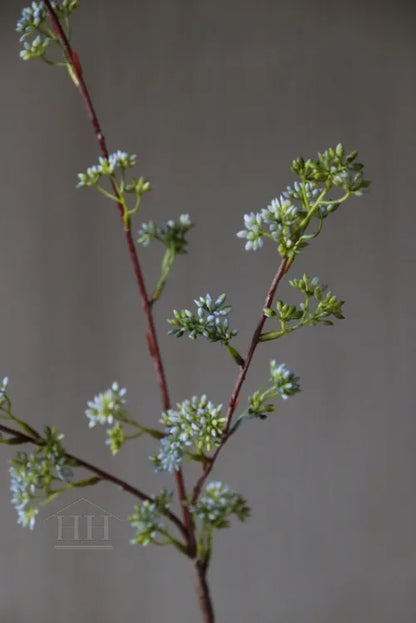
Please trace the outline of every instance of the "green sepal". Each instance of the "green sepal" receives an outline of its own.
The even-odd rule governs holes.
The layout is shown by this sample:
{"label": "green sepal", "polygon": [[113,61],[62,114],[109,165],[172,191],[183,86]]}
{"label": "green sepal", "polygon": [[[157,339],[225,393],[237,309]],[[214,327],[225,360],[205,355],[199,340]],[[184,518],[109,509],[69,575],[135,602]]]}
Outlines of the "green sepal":
{"label": "green sepal", "polygon": [[94,477],[89,478],[73,483],[72,483],[74,487],[84,487],[91,486],[96,484],[102,480],[100,477],[96,476]]}
{"label": "green sepal", "polygon": [[279,338],[283,335],[283,331],[269,331],[271,332],[262,333],[259,338],[259,342],[271,341]]}
{"label": "green sepal", "polygon": [[161,275],[152,295],[151,300],[156,301],[160,296],[165,287],[169,273],[176,259],[176,255],[174,247],[168,246],[166,249],[162,262],[161,271]]}
{"label": "green sepal", "polygon": [[76,87],[78,88],[79,84],[79,82],[75,72],[71,64],[68,62],[66,64],[68,71],[70,77]]}
{"label": "green sepal", "polygon": [[226,347],[229,353],[233,359],[240,367],[244,366],[245,361],[239,353],[235,348],[228,344]]}
{"label": "green sepal", "polygon": [[14,416],[11,416],[11,418],[25,433],[31,435],[29,436],[34,437],[40,439],[40,436],[35,429],[34,429],[29,425],[23,421],[19,419]]}
{"label": "green sepal", "polygon": [[20,437],[15,437],[7,438],[7,439],[0,435],[0,443],[6,444],[9,445],[18,445],[23,444],[28,442]]}

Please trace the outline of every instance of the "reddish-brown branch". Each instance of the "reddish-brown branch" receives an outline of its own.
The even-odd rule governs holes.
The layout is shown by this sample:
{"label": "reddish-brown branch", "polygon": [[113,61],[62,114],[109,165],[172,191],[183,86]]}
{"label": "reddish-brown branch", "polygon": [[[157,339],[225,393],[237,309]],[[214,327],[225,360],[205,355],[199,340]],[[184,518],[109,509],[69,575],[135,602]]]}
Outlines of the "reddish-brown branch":
{"label": "reddish-brown branch", "polygon": [[[147,291],[137,252],[132,236],[130,224],[126,225],[123,218],[124,212],[122,203],[118,201],[117,206],[124,227],[126,240],[132,265],[138,286],[141,300],[148,326],[148,342],[150,354],[154,363],[160,389],[163,408],[165,410],[170,409],[170,401],[167,383],[152,313],[152,306]],[[49,0],[44,0],[52,26],[63,47],[65,55],[75,75],[76,83],[89,117],[103,157],[108,158],[109,154],[105,137],[103,133],[83,75],[82,66],[77,53],[73,50],[62,26]],[[188,536],[187,540],[189,552],[192,555],[195,548],[191,516],[186,504],[187,494],[182,470],[174,472],[184,521]],[[117,196],[117,191],[113,182],[113,191]]]}
{"label": "reddish-brown branch", "polygon": [[210,592],[206,577],[207,568],[201,560],[196,560],[194,564],[195,566],[195,588],[203,617],[204,623],[215,623],[215,618],[212,601],[210,597]]}
{"label": "reddish-brown branch", "polygon": [[[110,482],[118,486],[127,492],[143,501],[152,501],[151,497],[140,490],[121,479],[90,463],[71,454],[66,452],[64,456],[78,467],[84,468],[98,476],[102,480]],[[33,430],[33,437],[27,434],[4,425],[0,423],[0,431],[7,433],[11,439],[21,443],[30,443],[38,446],[42,445],[43,441],[41,436],[37,432]],[[187,534],[183,524],[177,516],[172,512],[167,510],[165,514],[177,527],[186,539]]]}
{"label": "reddish-brown branch", "polygon": [[208,462],[204,471],[195,485],[192,498],[192,504],[195,504],[205,482],[211,472],[218,457],[221,451],[229,437],[229,431],[233,415],[237,406],[241,390],[256,349],[259,343],[261,334],[266,320],[263,309],[271,306],[278,286],[282,278],[290,266],[290,262],[288,258],[283,258],[268,290],[262,310],[260,319],[253,334],[247,356],[237,378],[229,401],[227,413],[227,418],[225,430],[225,434],[222,441]]}

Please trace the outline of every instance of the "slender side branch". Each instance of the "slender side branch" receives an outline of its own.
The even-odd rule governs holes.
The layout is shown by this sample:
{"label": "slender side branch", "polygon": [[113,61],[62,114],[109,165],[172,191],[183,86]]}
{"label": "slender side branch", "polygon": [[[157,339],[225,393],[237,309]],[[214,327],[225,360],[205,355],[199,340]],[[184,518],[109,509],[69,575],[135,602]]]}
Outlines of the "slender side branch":
{"label": "slender side branch", "polygon": [[[143,501],[153,501],[151,497],[125,481],[88,462],[69,453],[65,452],[65,457],[76,464],[77,467],[82,467],[95,474],[101,479],[112,483],[118,486],[127,492]],[[29,435],[11,428],[0,423],[0,430],[12,436],[16,441],[20,440],[21,443],[30,443],[37,446],[42,445],[42,437],[37,433],[33,437]],[[172,512],[167,510],[165,514],[175,525],[186,539],[187,533],[184,526],[178,517]]]}
{"label": "slender side branch", "polygon": [[[136,248],[132,236],[130,222],[124,223],[124,215],[122,203],[118,201],[117,206],[124,227],[125,235],[131,261],[140,293],[141,302],[147,321],[147,340],[149,349],[154,365],[161,394],[163,409],[166,410],[170,408],[170,401],[167,383],[152,312],[152,302],[148,295]],[[59,20],[49,0],[44,0],[53,27],[62,45],[69,64],[72,68],[75,78],[75,82],[82,98],[92,125],[103,157],[108,158],[109,154],[105,138],[84,78],[80,59],[72,48]],[[187,541],[191,554],[195,549],[192,522],[186,503],[187,496],[183,474],[182,470],[174,472],[185,525],[188,535]],[[118,194],[115,185],[112,181],[113,190],[116,195]]]}
{"label": "slender side branch", "polygon": [[[196,484],[193,493],[192,500],[192,504],[196,503],[202,488],[205,482],[213,468],[218,456],[229,437],[229,431],[233,415],[238,404],[240,393],[248,371],[256,349],[260,342],[260,338],[266,319],[263,310],[260,319],[253,334],[247,356],[245,359],[244,364],[241,368],[235,384],[229,401],[227,413],[227,419],[224,438],[208,462],[206,468]],[[291,261],[287,258],[283,258],[268,290],[263,307],[263,309],[271,307],[278,286],[285,273],[290,269]]]}

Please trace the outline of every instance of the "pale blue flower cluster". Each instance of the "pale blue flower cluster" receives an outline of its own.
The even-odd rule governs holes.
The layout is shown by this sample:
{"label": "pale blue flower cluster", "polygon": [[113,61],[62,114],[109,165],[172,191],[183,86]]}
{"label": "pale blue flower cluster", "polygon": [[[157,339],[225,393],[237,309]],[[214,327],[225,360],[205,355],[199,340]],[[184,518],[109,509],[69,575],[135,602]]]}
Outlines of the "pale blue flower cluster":
{"label": "pale blue flower cluster", "polygon": [[274,387],[278,395],[285,400],[300,391],[299,378],[294,375],[284,364],[277,365],[274,359],[270,363],[270,368],[271,380],[273,381]]}
{"label": "pale blue flower cluster", "polygon": [[[45,52],[49,45],[53,42],[60,45],[53,32],[45,22],[47,17],[47,10],[44,2],[32,2],[30,6],[23,9],[20,18],[17,22],[16,29],[20,36],[21,41],[33,34],[38,33],[31,42],[25,41],[22,49],[19,56],[24,60],[29,60],[35,58],[44,58]],[[52,1],[51,4],[57,15],[61,19],[68,20],[72,12],[76,9],[79,4],[78,0],[64,0],[61,2]]]}
{"label": "pale blue flower cluster", "polygon": [[134,514],[129,517],[130,522],[135,529],[137,533],[135,538],[131,540],[131,543],[146,546],[155,540],[159,532],[165,528],[165,523],[159,511],[157,504],[146,500],[141,505],[136,505]]}
{"label": "pale blue flower cluster", "polygon": [[62,434],[58,434],[55,428],[46,427],[44,443],[40,446],[36,454],[29,454],[25,452],[18,452],[16,458],[11,461],[9,471],[11,480],[10,487],[12,494],[12,502],[18,514],[18,523],[25,527],[33,529],[40,506],[54,493],[53,484],[58,480],[68,481],[72,476],[72,470],[68,467],[64,449],[61,444]]}
{"label": "pale blue flower cluster", "polygon": [[[40,27],[46,19],[47,13],[44,2],[32,2],[31,5],[22,9],[21,16],[17,22],[16,31],[21,34],[21,40],[22,40]],[[61,2],[53,1],[50,3],[60,19],[68,19],[73,11],[79,6],[79,0],[62,0]]]}
{"label": "pale blue flower cluster", "polygon": [[176,409],[170,409],[163,414],[161,421],[165,427],[165,435],[161,440],[161,448],[159,454],[152,458],[156,471],[167,471],[171,472],[179,469],[187,449],[197,453],[210,450],[221,441],[224,430],[225,418],[221,417],[222,405],[216,406],[204,395],[200,397],[195,396],[176,405]]}
{"label": "pale blue flower cluster", "polygon": [[231,310],[231,306],[224,306],[226,295],[222,294],[214,300],[211,295],[207,294],[194,300],[197,308],[196,314],[187,309],[179,311],[173,310],[173,318],[167,321],[176,328],[168,332],[179,338],[188,332],[190,339],[195,339],[200,335],[212,342],[220,342],[227,345],[232,338],[237,334],[238,331],[229,329],[229,315]]}
{"label": "pale blue flower cluster", "polygon": [[271,385],[263,389],[255,391],[249,398],[249,405],[248,409],[237,417],[233,422],[230,429],[232,435],[239,427],[243,421],[255,418],[264,419],[275,410],[275,404],[269,401],[279,397],[285,400],[300,391],[299,378],[294,375],[284,364],[277,365],[274,359],[270,363]]}
{"label": "pale blue flower cluster", "polygon": [[32,2],[30,6],[22,9],[21,16],[16,25],[16,31],[21,34],[20,40],[22,40],[29,35],[41,25],[46,18],[46,9],[43,2]]}
{"label": "pale blue flower cluster", "polygon": [[173,496],[172,492],[163,490],[161,494],[155,497],[153,501],[146,500],[140,504],[135,506],[133,514],[128,518],[136,532],[136,537],[130,543],[145,546],[156,541],[158,535],[167,535],[165,522],[161,513],[165,510],[169,509]]}
{"label": "pale blue flower cluster", "polygon": [[153,240],[157,240],[163,243],[166,247],[171,248],[174,253],[179,254],[186,253],[186,248],[187,244],[186,235],[193,225],[188,214],[182,214],[177,221],[169,220],[159,226],[151,220],[140,225],[138,243],[147,246]]}
{"label": "pale blue flower cluster", "polygon": [[243,522],[249,516],[250,510],[246,502],[243,497],[222,483],[217,481],[212,481],[206,485],[205,492],[199,499],[193,510],[196,516],[207,526],[219,529],[229,527],[229,517],[234,514]]}

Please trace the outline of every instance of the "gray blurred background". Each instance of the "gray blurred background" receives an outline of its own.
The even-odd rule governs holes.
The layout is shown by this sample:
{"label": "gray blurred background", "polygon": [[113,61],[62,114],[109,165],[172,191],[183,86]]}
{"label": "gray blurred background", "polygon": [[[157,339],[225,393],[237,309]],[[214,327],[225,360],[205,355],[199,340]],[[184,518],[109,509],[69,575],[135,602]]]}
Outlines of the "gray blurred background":
{"label": "gray blurred background", "polygon": [[[173,307],[188,306],[198,294],[227,292],[234,309],[233,325],[241,329],[236,343],[244,353],[277,262],[273,247],[247,254],[234,232],[241,230],[243,213],[262,208],[293,179],[288,164],[300,154],[309,156],[341,141],[350,149],[357,148],[373,187],[364,198],[352,200],[327,221],[322,235],[295,263],[290,275],[316,274],[346,301],[346,319],[334,328],[317,327],[260,348],[248,380],[243,398],[265,380],[270,357],[287,363],[302,379],[302,392],[265,422],[251,422],[231,442],[213,474],[246,495],[253,510],[251,520],[217,536],[210,581],[220,623],[413,623],[416,619],[416,495],[414,486],[416,430],[413,401],[416,355],[414,337],[414,157],[416,126],[414,2],[295,0],[140,0],[84,0],[74,16],[74,38],[110,148],[138,153],[139,173],[150,177],[155,189],[143,204],[142,219],[164,220],[188,211],[197,225],[191,236],[190,256],[180,258],[156,312],[173,400],[204,392],[215,402],[226,402],[238,369],[218,345],[167,337],[165,319]],[[1,373],[10,375],[15,412],[39,428],[49,422],[65,433],[66,448],[153,492],[165,484],[163,476],[153,474],[147,456],[155,450],[143,439],[112,458],[104,444],[104,430],[88,430],[83,414],[87,400],[117,379],[128,391],[130,412],[150,424],[160,417],[159,396],[143,338],[143,318],[117,215],[112,205],[93,191],[75,190],[76,174],[97,160],[97,147],[81,102],[65,71],[18,59],[19,47],[14,27],[22,6],[14,0],[2,0],[0,11],[2,96],[0,189],[2,194],[0,283]],[[0,623],[113,623],[117,621],[195,623],[201,619],[193,593],[190,565],[173,550],[129,546],[132,531],[126,521],[111,521],[111,551],[63,551],[54,549],[56,526],[44,518],[80,497],[75,491],[44,510],[33,533],[19,527],[9,500],[7,462],[14,451],[2,446],[0,537]],[[136,500],[107,484],[82,492],[88,500],[125,520]],[[148,285],[158,277],[159,248],[142,251]]]}

